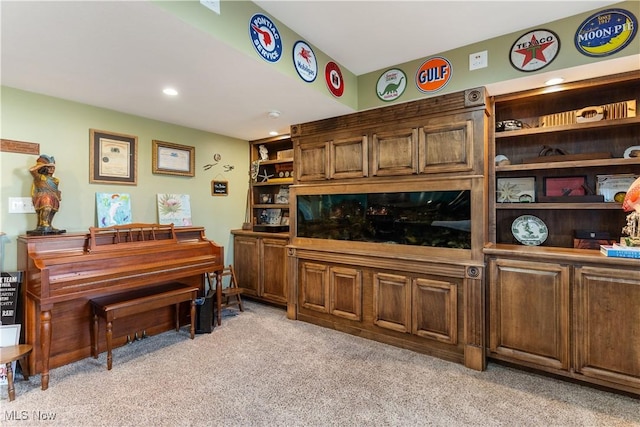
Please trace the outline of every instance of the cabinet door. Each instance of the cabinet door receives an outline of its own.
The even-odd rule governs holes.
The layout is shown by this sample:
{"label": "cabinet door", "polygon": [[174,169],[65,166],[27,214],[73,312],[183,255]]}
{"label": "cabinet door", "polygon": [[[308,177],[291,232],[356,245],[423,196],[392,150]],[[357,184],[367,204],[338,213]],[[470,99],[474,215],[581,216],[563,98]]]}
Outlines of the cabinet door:
{"label": "cabinet door", "polygon": [[409,175],[417,173],[418,137],[417,129],[405,129],[394,131],[374,134],[372,138],[372,174],[379,176],[402,175]]}
{"label": "cabinet door", "polygon": [[448,116],[429,120],[427,124],[420,129],[419,136],[419,156],[418,173],[426,173],[457,172],[469,171],[473,170],[474,154],[474,121],[471,114],[462,114],[454,116]]}
{"label": "cabinet door", "polygon": [[297,144],[297,158],[296,165],[294,169],[298,181],[310,181],[325,180],[329,178],[329,161],[328,142],[316,142],[312,143]]}
{"label": "cabinet door", "polygon": [[262,296],[267,299],[273,300],[274,302],[283,303],[287,303],[287,255],[286,250],[287,240],[263,238],[261,246],[262,254]]}
{"label": "cabinet door", "polygon": [[410,333],[411,329],[411,280],[407,276],[382,273],[375,273],[373,277],[373,304],[374,324],[380,327],[400,332]]}
{"label": "cabinet door", "polygon": [[358,137],[341,139],[337,139],[331,142],[330,147],[330,178],[334,179],[367,177],[368,173],[368,151],[367,136],[360,136]]}
{"label": "cabinet door", "polygon": [[412,334],[452,344],[457,344],[457,287],[455,283],[428,279],[418,278],[413,280],[412,293]]}
{"label": "cabinet door", "polygon": [[362,321],[362,273],[359,269],[340,267],[331,267],[329,272],[330,276],[330,314],[351,320]]}
{"label": "cabinet door", "polygon": [[490,278],[489,283],[490,297],[490,352],[505,359],[514,359],[554,368],[568,370],[569,363],[569,267],[558,264],[549,264],[506,259],[493,259],[490,263]]}
{"label": "cabinet door", "polygon": [[300,288],[299,297],[299,302],[301,307],[325,313],[329,311],[329,292],[328,267],[324,265],[308,262],[304,262],[300,264],[299,275]]}
{"label": "cabinet door", "polygon": [[640,269],[629,270],[605,268],[577,267],[575,273],[574,311],[575,329],[575,348],[576,356],[575,371],[586,376],[634,387],[640,391]]}
{"label": "cabinet door", "polygon": [[239,287],[244,288],[244,291],[249,295],[257,296],[259,292],[259,273],[260,257],[259,242],[258,238],[242,236],[234,236],[234,268]]}

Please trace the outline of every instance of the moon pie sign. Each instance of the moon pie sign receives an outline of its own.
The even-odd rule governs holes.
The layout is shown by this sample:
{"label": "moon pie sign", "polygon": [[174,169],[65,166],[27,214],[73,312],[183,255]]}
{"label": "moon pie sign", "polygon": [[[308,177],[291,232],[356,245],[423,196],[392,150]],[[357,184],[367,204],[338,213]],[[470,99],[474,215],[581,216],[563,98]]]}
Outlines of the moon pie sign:
{"label": "moon pie sign", "polygon": [[587,56],[594,57],[601,57],[611,55],[622,50],[632,42],[637,32],[638,22],[636,17],[629,11],[622,9],[609,9],[594,14],[590,16],[581,24],[576,32],[574,41],[576,47],[579,52]]}

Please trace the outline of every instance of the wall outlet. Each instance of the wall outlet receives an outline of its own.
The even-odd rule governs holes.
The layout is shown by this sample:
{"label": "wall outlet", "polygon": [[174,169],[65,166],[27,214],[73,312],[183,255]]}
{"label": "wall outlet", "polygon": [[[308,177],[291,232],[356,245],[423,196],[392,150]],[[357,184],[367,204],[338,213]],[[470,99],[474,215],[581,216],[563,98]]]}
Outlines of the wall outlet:
{"label": "wall outlet", "polygon": [[36,213],[33,205],[32,199],[28,197],[9,197],[8,199],[9,213]]}
{"label": "wall outlet", "polygon": [[469,71],[487,67],[488,65],[488,51],[484,51],[475,53],[469,55]]}

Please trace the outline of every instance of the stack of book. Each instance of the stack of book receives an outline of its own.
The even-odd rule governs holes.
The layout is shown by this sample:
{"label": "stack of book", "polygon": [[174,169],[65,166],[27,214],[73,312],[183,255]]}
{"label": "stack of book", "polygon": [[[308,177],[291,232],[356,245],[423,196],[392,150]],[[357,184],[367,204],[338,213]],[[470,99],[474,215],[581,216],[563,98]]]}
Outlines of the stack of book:
{"label": "stack of book", "polygon": [[634,246],[626,246],[619,244],[615,243],[611,245],[601,245],[600,248],[601,253],[608,257],[631,258],[640,259],[640,247]]}

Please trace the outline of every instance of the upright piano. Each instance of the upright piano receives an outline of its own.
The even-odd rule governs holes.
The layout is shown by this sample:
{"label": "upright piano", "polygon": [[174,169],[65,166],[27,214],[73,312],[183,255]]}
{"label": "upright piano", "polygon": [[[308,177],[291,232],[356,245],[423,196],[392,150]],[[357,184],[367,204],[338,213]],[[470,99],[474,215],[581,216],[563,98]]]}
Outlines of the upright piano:
{"label": "upright piano", "polygon": [[[29,374],[41,373],[42,390],[47,390],[49,382],[49,370],[91,356],[91,311],[89,301],[93,298],[164,283],[176,282],[199,287],[204,291],[206,273],[219,273],[224,267],[224,248],[205,238],[203,227],[177,227],[154,224],[132,224],[101,229],[91,228],[89,233],[82,233],[45,236],[19,236],[18,241],[18,269],[25,272],[21,292],[24,341],[33,346],[27,368]],[[123,345],[133,333],[152,335],[175,328],[174,310],[170,306],[124,318],[113,328],[113,346]],[[105,348],[104,337],[98,346]],[[184,310],[185,323],[188,309],[185,305]]]}

